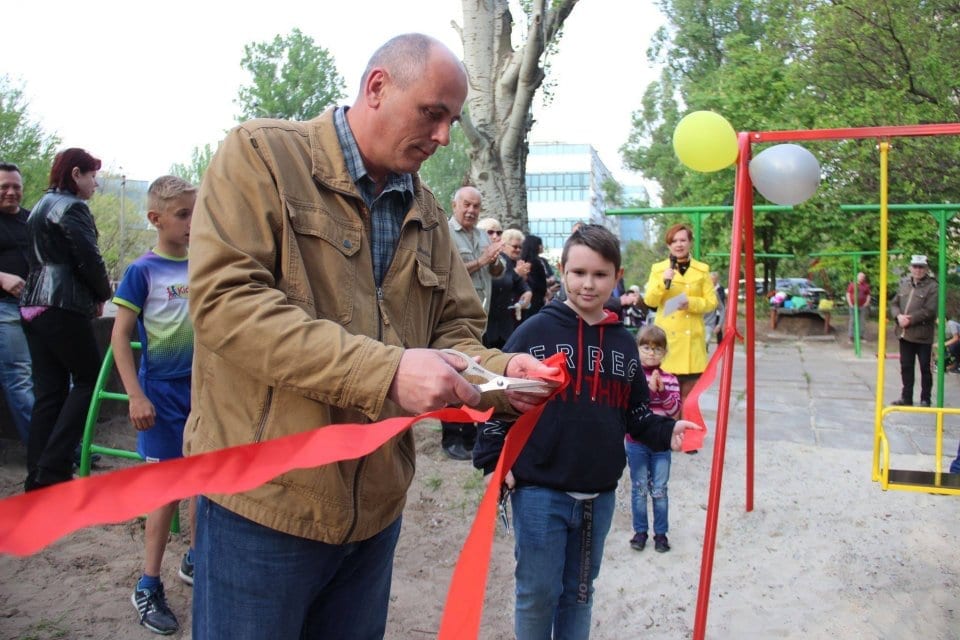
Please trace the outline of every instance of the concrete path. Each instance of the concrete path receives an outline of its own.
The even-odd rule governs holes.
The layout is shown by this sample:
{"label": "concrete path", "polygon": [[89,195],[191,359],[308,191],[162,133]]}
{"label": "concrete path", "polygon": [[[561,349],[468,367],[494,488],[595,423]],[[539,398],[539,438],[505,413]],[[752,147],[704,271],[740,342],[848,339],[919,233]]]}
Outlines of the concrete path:
{"label": "concrete path", "polygon": [[[875,393],[877,373],[876,343],[864,343],[861,357],[857,357],[845,338],[818,336],[797,337],[766,334],[758,336],[756,351],[756,434],[758,440],[784,441],[837,449],[872,450],[874,427]],[[891,446],[891,456],[900,453],[935,455],[935,417],[928,415],[894,413],[888,417],[885,427]],[[728,436],[730,440],[744,440],[746,423],[745,352],[742,344],[738,344],[735,353],[733,386]],[[960,416],[947,416],[944,420],[944,459],[947,465],[955,457],[960,436]],[[883,406],[900,396],[899,360],[887,358],[885,368]],[[700,407],[712,433],[715,425],[719,384],[718,380],[701,397]],[[943,407],[960,407],[960,375],[945,374]],[[919,373],[914,394],[914,401],[919,400]],[[937,383],[935,371],[933,389],[935,406]],[[896,342],[887,346],[896,352]]]}

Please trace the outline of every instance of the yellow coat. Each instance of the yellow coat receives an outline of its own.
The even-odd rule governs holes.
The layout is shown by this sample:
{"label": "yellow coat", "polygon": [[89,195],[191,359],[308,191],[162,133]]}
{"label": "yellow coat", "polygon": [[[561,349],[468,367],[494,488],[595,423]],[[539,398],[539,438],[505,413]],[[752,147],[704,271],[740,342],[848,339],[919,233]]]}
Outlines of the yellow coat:
{"label": "yellow coat", "polygon": [[[658,309],[654,323],[666,332],[668,343],[668,351],[661,365],[665,371],[678,375],[702,372],[707,367],[706,342],[703,315],[714,310],[718,302],[707,264],[691,258],[689,267],[683,275],[676,269],[669,291],[665,288],[663,273],[669,266],[669,259],[653,264],[644,294],[644,302],[649,307]],[[688,297],[688,308],[665,316],[662,309],[663,303],[685,292]]]}

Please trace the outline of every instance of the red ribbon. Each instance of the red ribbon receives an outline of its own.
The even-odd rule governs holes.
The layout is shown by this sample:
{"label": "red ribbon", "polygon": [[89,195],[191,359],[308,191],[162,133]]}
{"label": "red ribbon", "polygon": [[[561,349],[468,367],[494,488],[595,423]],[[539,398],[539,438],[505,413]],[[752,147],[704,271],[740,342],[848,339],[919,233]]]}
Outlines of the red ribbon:
{"label": "red ribbon", "polygon": [[[479,506],[472,526],[456,564],[444,609],[438,640],[456,640],[477,637],[480,625],[496,520],[497,503],[506,472],[512,468],[546,405],[541,405],[522,415],[509,430],[498,463]],[[562,374],[555,379],[562,384],[553,393],[560,393],[569,384],[564,354],[556,354],[543,361],[546,365],[559,368]]]}
{"label": "red ribbon", "polygon": [[[394,418],[371,424],[333,425],[268,441],[237,446],[155,464],[140,465],[100,475],[83,478],[0,500],[0,552],[20,556],[33,554],[62,537],[88,526],[123,522],[174,501],[202,494],[226,494],[247,491],[291,470],[305,468],[366,456],[425,417],[451,422],[483,422],[489,419],[493,410],[479,411],[464,407],[443,409],[411,417]],[[448,605],[441,624],[440,638],[477,638],[494,531],[498,493],[505,472],[511,468],[543,410],[543,405],[521,416],[509,432],[497,469],[482,501],[456,567],[448,596]],[[561,384],[553,393],[560,393],[568,382],[564,358],[559,353],[544,362],[560,371],[552,379]]]}
{"label": "red ribbon", "polygon": [[140,465],[104,474],[77,479],[35,491],[14,496],[0,501],[0,552],[21,556],[32,554],[67,534],[86,527],[125,521],[174,501],[201,494],[237,493],[252,489],[290,470],[313,467],[367,455],[420,420],[430,417],[453,422],[482,421],[488,419],[492,411],[482,412],[466,408],[447,408],[413,417],[392,418],[373,424],[349,424],[333,425],[268,441],[237,446],[154,464]]}
{"label": "red ribbon", "polygon": [[711,386],[716,377],[718,368],[728,350],[732,353],[733,347],[732,343],[738,336],[742,341],[742,336],[733,332],[728,331],[711,358],[707,366],[683,402],[683,417],[698,425],[701,429],[695,430],[688,429],[684,432],[682,450],[685,451],[698,450],[703,447],[704,440],[707,433],[705,422],[699,407],[699,398],[702,392]]}

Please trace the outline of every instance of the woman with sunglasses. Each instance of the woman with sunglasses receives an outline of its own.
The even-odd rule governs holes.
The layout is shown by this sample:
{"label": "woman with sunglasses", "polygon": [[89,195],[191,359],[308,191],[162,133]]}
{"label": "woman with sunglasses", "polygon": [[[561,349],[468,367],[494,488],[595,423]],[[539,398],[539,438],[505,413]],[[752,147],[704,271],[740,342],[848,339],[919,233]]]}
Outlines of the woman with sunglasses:
{"label": "woman with sunglasses", "polygon": [[532,293],[524,278],[530,271],[530,264],[519,259],[521,246],[523,241],[523,233],[515,229],[501,230],[499,221],[493,218],[484,218],[478,222],[478,228],[482,228],[489,234],[502,240],[500,260],[506,265],[504,271],[500,276],[493,279],[488,316],[487,328],[483,338],[484,345],[490,348],[502,348],[517,326],[517,318],[516,311],[529,307]]}

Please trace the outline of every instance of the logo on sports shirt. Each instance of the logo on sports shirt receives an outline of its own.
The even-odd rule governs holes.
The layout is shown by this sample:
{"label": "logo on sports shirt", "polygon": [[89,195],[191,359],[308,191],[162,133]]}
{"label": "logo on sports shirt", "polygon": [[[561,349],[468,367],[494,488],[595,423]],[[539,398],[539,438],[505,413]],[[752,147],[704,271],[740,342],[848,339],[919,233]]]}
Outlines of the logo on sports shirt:
{"label": "logo on sports shirt", "polygon": [[168,285],[166,288],[168,300],[181,299],[188,299],[189,295],[189,285],[185,284]]}

